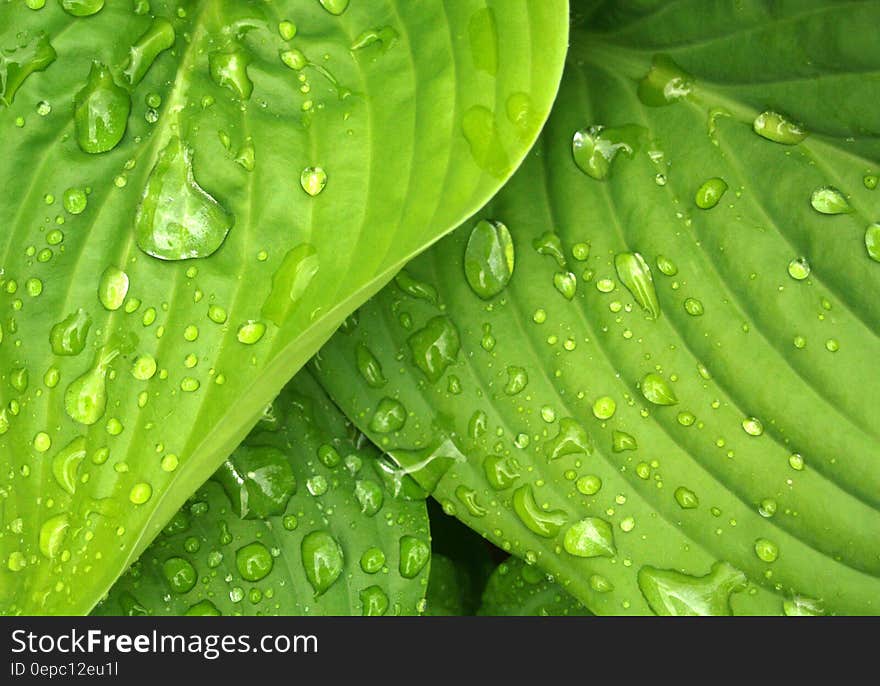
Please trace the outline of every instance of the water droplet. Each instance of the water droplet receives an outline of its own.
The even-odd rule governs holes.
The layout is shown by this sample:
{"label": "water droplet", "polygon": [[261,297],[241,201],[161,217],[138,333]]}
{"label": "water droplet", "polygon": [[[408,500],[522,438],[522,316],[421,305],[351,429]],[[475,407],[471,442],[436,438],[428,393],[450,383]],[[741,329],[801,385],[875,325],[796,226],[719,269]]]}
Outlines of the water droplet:
{"label": "water droplet", "polygon": [[362,554],[360,562],[361,569],[368,574],[374,574],[380,571],[384,566],[386,561],[386,557],[383,551],[377,547],[370,547]]}
{"label": "water droplet", "polygon": [[405,424],[407,416],[406,408],[399,401],[386,397],[381,399],[376,409],[370,422],[370,429],[375,432],[383,434],[396,432],[402,429]]}
{"label": "water droplet", "polygon": [[520,476],[520,466],[514,457],[510,456],[488,455],[483,462],[483,467],[486,478],[492,488],[499,491],[504,490],[512,486]]}
{"label": "water droplet", "polygon": [[779,113],[772,111],[765,111],[758,115],[753,122],[753,130],[762,137],[770,141],[786,145],[795,145],[803,141],[809,135],[804,128],[794,123]]}
{"label": "water droplet", "polygon": [[507,370],[508,379],[504,389],[505,394],[512,396],[517,394],[524,390],[528,384],[528,373],[523,367],[509,366]]}
{"label": "water droplet", "polygon": [[731,594],[745,588],[747,584],[746,575],[725,562],[715,562],[707,575],[699,577],[691,576],[672,570],[665,570],[647,566],[640,568],[637,579],[640,590],[655,614],[661,616],[730,616],[732,612],[729,600]]}
{"label": "water droplet", "polygon": [[602,420],[610,419],[616,411],[616,403],[613,398],[606,396],[602,396],[595,401],[592,408],[593,413],[596,418]]}
{"label": "water droplet", "polygon": [[612,451],[616,453],[635,450],[639,447],[636,438],[628,433],[622,431],[614,430],[612,433]]}
{"label": "water droplet", "polygon": [[644,397],[650,402],[657,405],[665,406],[674,405],[678,403],[677,397],[670,383],[661,375],[654,373],[648,373],[643,378],[640,385],[640,389]]}
{"label": "water droplet", "polygon": [[253,542],[237,550],[236,555],[236,566],[239,573],[243,579],[254,582],[258,581],[266,577],[271,571],[273,567],[274,561],[268,548],[260,542]]}
{"label": "water droplet", "polygon": [[392,26],[385,26],[364,30],[352,43],[350,49],[354,52],[363,51],[373,46],[377,46],[381,55],[387,52],[399,38],[399,33]]}
{"label": "water droplet", "polygon": [[320,268],[320,263],[316,249],[310,244],[301,244],[287,253],[278,269],[273,276],[272,283],[272,288],[262,308],[262,315],[277,325],[281,325],[289,313],[294,310],[301,301],[312,283]]}
{"label": "water droplet", "polygon": [[69,417],[79,423],[90,426],[98,422],[103,416],[106,410],[107,398],[106,381],[110,363],[119,355],[119,349],[105,347],[98,352],[93,365],[91,369],[71,383],[65,394],[65,409]]}
{"label": "water droplet", "polygon": [[303,189],[310,196],[315,197],[321,194],[324,190],[328,181],[328,176],[322,167],[307,167],[301,172],[300,182]]}
{"label": "water droplet", "polygon": [[846,198],[842,192],[836,188],[831,186],[826,186],[815,189],[811,196],[811,205],[818,213],[829,215],[835,215],[849,213],[853,211]]}
{"label": "water droplet", "polygon": [[342,15],[346,10],[349,4],[349,0],[320,0],[320,3],[325,10],[334,15]]}
{"label": "water droplet", "polygon": [[577,278],[572,272],[564,271],[554,273],[553,281],[555,289],[568,300],[571,300],[575,297],[577,289]]}
{"label": "water droplet", "polygon": [[100,62],[93,62],[86,86],[76,94],[74,101],[77,144],[85,152],[91,154],[100,154],[111,150],[119,144],[125,133],[131,108],[130,96],[126,90],[116,84],[108,67]]}
{"label": "water droplet", "polygon": [[774,562],[778,557],[779,550],[777,545],[768,539],[760,538],[755,541],[754,548],[758,558],[765,562],[770,563]]}
{"label": "water droplet", "polygon": [[796,280],[804,280],[810,275],[811,269],[810,265],[806,257],[799,257],[791,260],[788,266],[788,272],[791,277]]}
{"label": "water droplet", "polygon": [[68,188],[63,195],[63,204],[66,211],[73,215],[79,215],[86,209],[88,201],[87,194],[82,190],[78,188]]}
{"label": "water droplet", "polygon": [[676,64],[672,58],[666,55],[655,55],[652,61],[652,67],[646,76],[638,84],[638,97],[646,106],[657,107],[671,104],[691,94],[694,89],[694,81],[693,77]]}
{"label": "water droplet", "polygon": [[456,361],[461,345],[458,330],[449,318],[444,316],[437,316],[427,322],[424,328],[411,335],[408,339],[408,344],[415,364],[426,376],[430,381],[435,382],[440,379],[448,367]]}
{"label": "water droplet", "polygon": [[162,572],[172,591],[178,594],[184,594],[188,592],[195,586],[198,576],[196,571],[192,564],[186,559],[179,557],[171,557],[164,562],[162,566]]}
{"label": "water droplet", "polygon": [[100,301],[104,308],[110,311],[118,310],[123,304],[127,295],[129,287],[129,277],[125,272],[114,266],[110,266],[103,272],[98,289],[98,296]]}
{"label": "water droplet", "polygon": [[668,258],[662,255],[658,255],[655,261],[660,272],[669,277],[675,276],[678,272],[677,266]]}
{"label": "water droplet", "polygon": [[873,223],[867,227],[865,234],[864,240],[868,255],[872,259],[880,263],[880,223]]}
{"label": "water droplet", "polygon": [[55,557],[60,553],[66,537],[70,521],[68,514],[60,514],[47,519],[42,525],[39,532],[39,548],[42,554],[47,558],[51,559]]}
{"label": "water droplet", "polygon": [[544,452],[548,460],[555,460],[568,455],[579,454],[590,456],[593,452],[593,443],[584,427],[574,419],[570,417],[565,417],[560,420],[558,434],[545,445]]}
{"label": "water droplet", "polygon": [[78,437],[57,453],[52,460],[52,473],[58,485],[71,495],[75,493],[79,466],[86,456],[86,438]]}
{"label": "water droplet", "polygon": [[356,360],[359,371],[362,377],[371,388],[382,388],[387,382],[380,363],[366,345],[359,343],[356,349]]}
{"label": "water droplet", "polygon": [[278,516],[284,513],[290,500],[297,488],[297,481],[287,457],[281,450],[271,446],[252,446],[242,443],[221,466],[214,476],[220,482],[238,516],[244,519],[259,519],[271,516]]}
{"label": "water droplet", "polygon": [[748,434],[756,437],[762,435],[764,430],[762,422],[757,417],[748,417],[742,420],[742,429]]}
{"label": "water droplet", "polygon": [[674,493],[674,497],[679,506],[683,509],[696,509],[699,505],[699,500],[696,494],[688,488],[682,486],[677,488]]}
{"label": "water droplet", "polygon": [[814,599],[798,596],[796,596],[791,599],[786,599],[783,603],[783,611],[786,616],[821,616],[825,614],[820,601]]}
{"label": "water droplet", "polygon": [[616,553],[612,529],[609,523],[603,519],[595,517],[588,517],[573,524],[564,534],[563,546],[566,552],[576,557],[588,558],[599,557],[614,557]]}
{"label": "water droplet", "polygon": [[132,365],[131,372],[132,376],[137,380],[146,381],[150,379],[156,374],[157,368],[156,360],[150,354],[145,354],[137,357]]}
{"label": "water droplet", "polygon": [[576,165],[584,173],[597,180],[603,180],[609,177],[614,161],[620,152],[631,158],[641,146],[641,140],[645,134],[645,129],[634,125],[626,125],[621,127],[609,128],[594,126],[574,132],[572,143],[572,154]]}
{"label": "water droplet", "polygon": [[297,27],[294,21],[289,20],[279,21],[278,28],[279,33],[283,40],[288,41],[292,40],[297,35]]}
{"label": "water droplet", "polygon": [[510,162],[497,126],[494,113],[483,106],[474,106],[466,111],[462,120],[462,132],[469,146],[472,157],[478,166],[486,172],[498,178],[502,178],[509,172]]}
{"label": "water droplet", "polygon": [[220,248],[234,223],[234,218],[209,194],[197,182],[194,176],[192,150],[175,136],[161,152],[148,180],[135,220],[135,229],[139,248],[148,254],[162,260],[182,260],[208,257]]}
{"label": "water droplet", "polygon": [[105,3],[104,0],[61,0],[61,4],[64,10],[73,16],[80,17],[90,16],[96,14],[103,9]]}
{"label": "water droplet", "polygon": [[337,541],[327,531],[317,530],[306,535],[301,542],[301,557],[306,576],[314,591],[316,596],[320,596],[330,588],[343,572],[344,564],[344,557],[342,549]]}
{"label": "water droplet", "polygon": [[156,18],[151,25],[138,39],[130,49],[128,63],[123,72],[131,86],[139,84],[157,58],[159,54],[172,47],[175,41],[175,31],[171,22],[163,18]]}
{"label": "water droplet", "polygon": [[[54,62],[57,56],[46,35],[42,32],[37,32],[30,41],[13,49],[0,51],[0,103],[11,105],[14,101],[17,92],[27,78],[34,72],[44,71]],[[21,127],[25,121],[21,119]]]}
{"label": "water droplet", "polygon": [[251,345],[255,344],[261,340],[266,331],[266,327],[263,323],[251,320],[242,325],[237,332],[237,339],[241,344]]}
{"label": "water droplet", "polygon": [[686,312],[691,316],[702,316],[705,310],[703,304],[700,300],[689,297],[684,300],[683,306]]}
{"label": "water droplet", "polygon": [[875,190],[880,184],[880,176],[873,174],[868,174],[863,177],[863,184],[867,190]]}
{"label": "water droplet", "polygon": [[129,497],[130,502],[136,505],[142,505],[149,501],[152,496],[152,487],[149,483],[142,482],[134,485],[130,490]]}
{"label": "water droplet", "polygon": [[728,184],[721,178],[716,177],[708,180],[699,188],[695,196],[695,203],[699,209],[711,209],[718,205],[721,199],[728,189]]}
{"label": "water droplet", "polygon": [[515,262],[514,245],[508,229],[502,222],[482,220],[472,230],[465,252],[464,266],[466,277],[471,288],[479,297],[488,300],[504,290],[512,277]]}
{"label": "water droplet", "polygon": [[382,487],[374,481],[366,479],[358,479],[355,484],[355,496],[358,501],[362,513],[369,517],[374,516],[382,507],[384,500],[384,495]]}
{"label": "water droplet", "polygon": [[402,577],[409,579],[415,578],[425,566],[430,558],[430,549],[429,545],[420,539],[410,536],[401,536],[399,543],[399,571]]}
{"label": "water droplet", "polygon": [[234,50],[212,52],[209,56],[209,70],[212,79],[219,87],[229,89],[239,100],[247,100],[251,97],[253,90],[253,84],[247,70],[250,59],[242,50]]}
{"label": "water droplet", "polygon": [[615,256],[616,271],[620,280],[629,291],[638,304],[654,319],[659,318],[661,310],[650,268],[648,264],[639,253],[621,253]]}
{"label": "water droplet", "polygon": [[513,508],[520,521],[532,532],[544,538],[552,538],[557,535],[567,520],[567,514],[561,510],[545,510],[538,506],[531,485],[525,485],[518,488],[513,495]]}
{"label": "water droplet", "polygon": [[308,59],[303,52],[295,48],[280,51],[280,59],[287,67],[295,71],[300,71],[306,67],[309,63]]}

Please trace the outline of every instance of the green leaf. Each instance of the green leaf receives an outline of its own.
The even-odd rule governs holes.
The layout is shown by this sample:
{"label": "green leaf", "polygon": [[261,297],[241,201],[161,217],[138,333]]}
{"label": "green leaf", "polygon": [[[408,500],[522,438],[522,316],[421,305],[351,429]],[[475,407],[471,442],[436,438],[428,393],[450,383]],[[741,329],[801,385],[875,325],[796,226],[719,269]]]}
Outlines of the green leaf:
{"label": "green leaf", "polygon": [[[874,179],[880,166],[879,47],[869,28],[880,20],[878,3],[737,3],[680,2],[640,4],[604,3],[573,36],[572,54],[557,104],[534,154],[487,209],[406,269],[412,278],[435,290],[437,306],[390,286],[359,312],[360,327],[337,335],[319,356],[322,381],[347,415],[365,427],[380,399],[387,396],[407,408],[402,430],[373,438],[461,519],[503,548],[546,569],[595,613],[723,614],[879,613],[880,410],[871,373],[880,354],[880,269],[865,251],[865,230],[880,210]],[[472,229],[482,219],[505,224],[514,238],[515,270],[507,288],[488,302],[468,284],[468,245]],[[408,344],[440,315],[461,345],[439,374],[427,375],[421,354]],[[377,390],[358,380],[352,347],[364,345],[393,384]],[[572,142],[586,130],[609,165],[606,175],[590,173]],[[836,188],[851,211],[830,216],[810,206],[814,189]],[[730,186],[713,208],[697,200],[698,190],[713,177]],[[790,126],[764,111],[783,112]]]}
{"label": "green leaf", "polygon": [[386,491],[377,461],[381,454],[350,425],[306,371],[287,386],[266,417],[221,468],[171,520],[163,532],[111,590],[108,599],[97,608],[97,614],[351,615],[356,614],[418,614],[424,600],[430,564],[422,564],[414,573],[402,555],[414,539],[426,547],[430,540],[426,501],[405,501]]}
{"label": "green leaf", "polygon": [[547,575],[539,568],[531,566],[516,558],[510,558],[498,566],[491,576],[484,592],[479,614],[485,616],[586,616],[591,614],[583,605],[567,593],[564,588]]}
{"label": "green leaf", "polygon": [[[33,11],[23,2],[0,1],[0,182],[5,190],[0,206],[0,488],[0,612],[74,614],[87,612],[247,433],[266,405],[352,310],[382,286],[404,263],[480,207],[510,175],[533,142],[557,91],[568,35],[567,0],[433,0],[417,3],[377,0],[330,12],[315,0],[90,2],[89,17],[52,1]],[[87,457],[70,448],[85,437]],[[52,466],[60,460],[63,479],[55,481]]]}

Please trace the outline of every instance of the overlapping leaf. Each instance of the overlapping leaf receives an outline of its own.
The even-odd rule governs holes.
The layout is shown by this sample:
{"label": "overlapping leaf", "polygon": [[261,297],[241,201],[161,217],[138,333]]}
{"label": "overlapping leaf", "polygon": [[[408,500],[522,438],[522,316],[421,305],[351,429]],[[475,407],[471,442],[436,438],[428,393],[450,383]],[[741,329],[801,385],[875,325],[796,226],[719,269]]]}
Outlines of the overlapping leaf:
{"label": "overlapping leaf", "polygon": [[487,616],[582,616],[591,614],[584,606],[573,598],[557,583],[538,568],[530,566],[516,558],[511,558],[498,566],[491,576],[484,592],[479,614]]}
{"label": "overlapping leaf", "polygon": [[[360,311],[358,328],[336,336],[317,359],[323,382],[345,411],[458,517],[505,549],[546,569],[596,614],[795,614],[880,612],[880,476],[876,363],[880,350],[879,270],[875,223],[880,215],[880,112],[877,108],[880,47],[869,28],[880,20],[878,2],[621,2],[583,3],[562,91],[541,141],[517,176],[476,220],[406,268],[409,274]],[[392,403],[399,403],[393,425],[375,421]]]}
{"label": "overlapping leaf", "polygon": [[350,426],[308,373],[301,373],[272,405],[272,412],[174,518],[98,608],[98,614],[206,614],[355,615],[418,614],[425,596],[430,558],[430,537],[425,500],[399,500],[387,491],[380,453]]}
{"label": "overlapping leaf", "polygon": [[529,148],[552,102],[567,41],[566,0],[482,0],[327,3],[311,0],[248,2],[212,0],[93,3],[32,3],[0,1],[0,184],[0,468],[0,611],[8,613],[86,613],[245,435],[265,406],[351,310],[376,290],[407,260],[487,201]]}

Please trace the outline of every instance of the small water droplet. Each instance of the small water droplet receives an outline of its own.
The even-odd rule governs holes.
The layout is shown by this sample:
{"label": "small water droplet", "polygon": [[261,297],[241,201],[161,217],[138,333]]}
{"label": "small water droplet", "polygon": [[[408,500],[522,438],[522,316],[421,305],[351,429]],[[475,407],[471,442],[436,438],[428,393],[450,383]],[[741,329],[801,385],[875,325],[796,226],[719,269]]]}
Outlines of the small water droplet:
{"label": "small water droplet", "polygon": [[328,181],[328,174],[320,167],[307,167],[301,172],[300,182],[303,189],[310,196],[315,197],[321,194],[324,190]]}
{"label": "small water droplet", "polygon": [[116,84],[108,67],[100,62],[93,62],[87,83],[84,88],[77,93],[74,100],[77,144],[85,153],[98,154],[110,151],[119,144],[125,133],[131,108],[131,101],[128,91]]}
{"label": "small water droplet", "polygon": [[753,131],[767,140],[786,145],[795,145],[803,141],[809,135],[804,128],[794,123],[779,113],[772,111],[765,111],[758,115],[753,122]]}

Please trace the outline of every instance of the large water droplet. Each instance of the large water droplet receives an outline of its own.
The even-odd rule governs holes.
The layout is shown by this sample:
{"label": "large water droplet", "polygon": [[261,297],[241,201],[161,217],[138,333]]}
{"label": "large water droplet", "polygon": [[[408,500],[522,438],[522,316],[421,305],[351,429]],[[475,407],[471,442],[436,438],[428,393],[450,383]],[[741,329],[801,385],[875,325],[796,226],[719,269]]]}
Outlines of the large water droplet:
{"label": "large water droplet", "polygon": [[260,542],[254,542],[240,548],[236,553],[236,566],[240,575],[244,580],[255,582],[264,578],[271,572],[274,562],[271,554],[268,548]]}
{"label": "large water droplet", "polygon": [[119,354],[119,349],[105,347],[100,350],[91,369],[71,383],[65,394],[65,409],[69,417],[78,423],[89,426],[93,425],[103,417],[106,411],[107,399],[106,382],[110,364]]}
{"label": "large water droplet", "polygon": [[68,514],[60,514],[47,519],[42,525],[39,532],[39,548],[41,552],[45,557],[50,559],[55,557],[60,553],[66,537],[70,522]]}
{"label": "large water droplet", "polygon": [[728,185],[722,178],[716,177],[705,181],[698,190],[695,196],[695,203],[698,208],[707,210],[715,207],[728,189]]}
{"label": "large water droplet", "polygon": [[127,295],[129,287],[129,277],[125,272],[114,266],[110,266],[103,272],[98,289],[98,296],[101,303],[107,310],[112,311],[118,310],[123,304]]}
{"label": "large water droplet", "polygon": [[515,260],[514,245],[508,228],[502,222],[482,220],[473,228],[465,252],[464,265],[466,277],[471,288],[481,298],[490,299],[502,291],[508,284],[513,273]]}
{"label": "large water droplet", "polygon": [[131,107],[129,92],[116,84],[108,67],[100,62],[93,62],[87,82],[84,88],[77,93],[74,100],[75,110],[76,137],[79,147],[86,153],[97,154],[109,151],[116,147],[124,136]]}
{"label": "large water droplet", "polygon": [[804,128],[792,122],[782,115],[773,111],[765,111],[758,115],[753,122],[753,131],[767,140],[786,145],[795,145],[803,141],[809,135]]}
{"label": "large water droplet", "polygon": [[40,31],[31,40],[11,49],[0,49],[0,103],[11,106],[17,92],[27,78],[34,72],[43,71],[56,60],[57,54],[51,45],[47,36]]}
{"label": "large water droplet", "polygon": [[316,249],[310,244],[301,244],[287,253],[278,269],[273,276],[271,291],[263,306],[262,315],[280,327],[286,317],[300,302],[319,271],[320,263]]}
{"label": "large water droplet", "polygon": [[659,318],[661,310],[650,267],[639,253],[621,253],[615,256],[615,265],[618,276],[623,284],[630,292],[638,304],[655,319]]}
{"label": "large water droplet", "polygon": [[74,356],[80,354],[84,349],[92,322],[91,318],[85,310],[79,309],[52,327],[50,334],[50,344],[54,354],[61,356]]}
{"label": "large water droplet", "polygon": [[149,255],[164,260],[180,260],[208,257],[221,247],[235,219],[210,195],[197,182],[193,173],[192,150],[175,136],[160,154],[151,173],[135,218],[135,229],[139,248]]}
{"label": "large water droplet", "polygon": [[171,589],[176,593],[180,594],[184,594],[190,591],[196,584],[198,577],[196,570],[188,560],[180,557],[171,557],[164,562],[162,566],[162,573]]}
{"label": "large water droplet", "polygon": [[382,388],[387,382],[380,363],[377,359],[365,344],[359,343],[356,349],[356,359],[358,368],[362,377],[371,388]]}
{"label": "large water droplet", "polygon": [[447,368],[456,361],[460,348],[460,337],[457,329],[450,319],[444,316],[439,316],[433,318],[426,323],[425,327],[409,337],[408,342],[414,362],[431,381],[435,382],[440,379]]}
{"label": "large water droplet", "polygon": [[317,530],[306,535],[301,542],[301,557],[306,576],[314,591],[316,596],[322,595],[333,585],[343,572],[344,564],[344,557],[342,549],[336,540],[327,531]]}
{"label": "large water droplet", "polygon": [[638,97],[646,105],[653,107],[669,105],[691,94],[694,88],[694,78],[686,72],[667,55],[655,55],[652,61],[652,66],[648,74],[638,84]]}
{"label": "large water droplet", "polygon": [[346,10],[349,4],[349,0],[319,0],[322,7],[330,13],[337,16],[343,14]]}
{"label": "large water droplet", "polygon": [[625,125],[620,127],[606,128],[602,126],[595,126],[575,132],[572,141],[572,152],[574,160],[580,170],[594,179],[601,180],[608,178],[611,172],[613,163],[620,152],[631,158],[640,147],[646,132],[644,128],[634,125]]}
{"label": "large water droplet", "polygon": [[75,494],[79,466],[86,456],[86,438],[78,437],[55,455],[52,462],[52,471],[56,481],[68,494]]}
{"label": "large water droplet", "polygon": [[103,9],[106,0],[61,0],[61,4],[64,10],[73,16],[80,17],[90,16],[96,14]]}
{"label": "large water droplet", "polygon": [[220,87],[228,89],[241,100],[249,100],[253,91],[253,83],[249,77],[247,69],[249,62],[248,56],[242,50],[232,50],[228,51],[217,51],[209,54],[209,69],[212,80]]}
{"label": "large water droplet", "polygon": [[530,531],[544,538],[552,538],[557,535],[567,520],[567,514],[561,510],[544,510],[536,502],[532,485],[523,485],[513,493],[513,505],[514,511],[520,520]]}
{"label": "large water droplet", "polygon": [[832,215],[851,213],[853,210],[843,193],[835,187],[830,186],[826,186],[815,189],[811,196],[811,204],[814,209],[821,214]]}
{"label": "large water droplet", "polygon": [[746,587],[746,575],[725,562],[716,562],[707,575],[700,577],[691,576],[672,570],[663,570],[648,566],[641,568],[638,574],[638,586],[654,613],[661,616],[730,616],[732,613],[729,602],[730,595]]}
{"label": "large water droplet", "polygon": [[163,18],[156,18],[148,29],[144,32],[130,49],[128,63],[123,73],[132,86],[137,85],[147,73],[159,54],[173,46],[175,41],[175,31],[171,22]]}
{"label": "large water droplet", "polygon": [[677,397],[670,383],[662,376],[656,373],[648,373],[643,378],[640,384],[640,389],[644,397],[650,402],[657,405],[665,406],[674,405],[678,403]]}
{"label": "large water droplet", "polygon": [[300,181],[303,190],[310,196],[315,197],[321,194],[324,190],[328,181],[328,176],[324,169],[320,167],[307,167],[302,171]]}
{"label": "large water droplet", "polygon": [[402,536],[399,542],[399,571],[402,577],[409,579],[416,577],[426,565],[430,558],[430,549],[429,545],[420,539],[410,536]]}
{"label": "large water droplet", "polygon": [[243,444],[224,462],[214,476],[223,487],[240,518],[259,519],[283,514],[290,499],[296,491],[297,482],[289,461],[283,452],[274,447],[268,446],[251,446]]}
{"label": "large water droplet", "polygon": [[558,434],[550,441],[546,445],[544,449],[545,454],[549,460],[554,460],[568,455],[575,454],[591,455],[593,451],[593,443],[583,426],[574,419],[569,417],[565,417],[560,420]]}
{"label": "large water droplet", "polygon": [[603,519],[595,517],[588,517],[573,524],[565,533],[563,543],[564,549],[571,555],[584,558],[601,557],[614,557],[616,553],[611,525]]}

